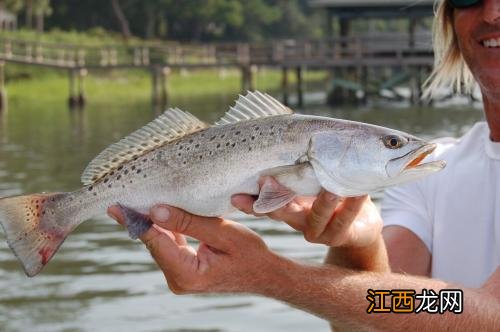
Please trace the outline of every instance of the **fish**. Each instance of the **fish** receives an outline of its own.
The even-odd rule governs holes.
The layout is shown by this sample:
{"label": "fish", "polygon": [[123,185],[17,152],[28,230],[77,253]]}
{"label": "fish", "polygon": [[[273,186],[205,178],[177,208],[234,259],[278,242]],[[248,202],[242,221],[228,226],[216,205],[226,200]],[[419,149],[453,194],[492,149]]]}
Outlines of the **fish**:
{"label": "fish", "polygon": [[[446,163],[441,160],[422,162],[435,149],[436,145],[403,132],[371,124],[311,115],[297,114],[268,94],[255,91],[240,96],[220,120],[211,126],[189,113],[176,108],[170,108],[153,121],[105,149],[90,162],[81,176],[83,187],[72,192],[38,193],[0,199],[0,222],[9,246],[19,260],[27,276],[32,277],[39,273],[54,255],[69,234],[84,221],[104,213],[109,206],[118,204],[123,209],[130,236],[136,239],[152,225],[147,218],[147,211],[156,204],[165,203],[202,216],[222,216],[234,210],[230,196],[241,193],[258,196],[253,209],[258,213],[267,213],[283,207],[296,197],[317,195],[322,188],[338,195],[348,197],[369,194],[391,186],[419,179],[444,168]],[[259,183],[261,178],[277,180]]]}

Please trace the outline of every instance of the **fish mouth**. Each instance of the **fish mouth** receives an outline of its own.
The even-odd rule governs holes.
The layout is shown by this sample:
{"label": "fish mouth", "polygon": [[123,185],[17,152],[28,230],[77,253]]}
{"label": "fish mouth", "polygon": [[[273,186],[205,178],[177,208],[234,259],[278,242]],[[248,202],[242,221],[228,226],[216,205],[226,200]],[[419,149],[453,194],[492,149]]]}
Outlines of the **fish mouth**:
{"label": "fish mouth", "polygon": [[386,167],[386,171],[389,176],[392,177],[399,175],[403,173],[407,173],[421,171],[429,171],[427,172],[437,171],[442,169],[446,166],[446,162],[442,160],[433,161],[424,163],[421,163],[424,159],[436,149],[437,145],[434,143],[429,143],[431,144],[426,144],[421,147],[411,151],[404,155],[400,157],[392,159],[387,163]]}

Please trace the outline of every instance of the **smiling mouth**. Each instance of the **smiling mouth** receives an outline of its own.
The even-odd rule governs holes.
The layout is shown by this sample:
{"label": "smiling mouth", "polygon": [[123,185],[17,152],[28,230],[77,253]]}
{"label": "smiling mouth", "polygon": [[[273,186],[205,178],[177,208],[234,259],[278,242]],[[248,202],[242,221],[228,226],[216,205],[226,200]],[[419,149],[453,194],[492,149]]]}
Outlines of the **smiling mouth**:
{"label": "smiling mouth", "polygon": [[485,47],[488,48],[500,48],[500,38],[491,38],[489,39],[482,40],[480,43]]}

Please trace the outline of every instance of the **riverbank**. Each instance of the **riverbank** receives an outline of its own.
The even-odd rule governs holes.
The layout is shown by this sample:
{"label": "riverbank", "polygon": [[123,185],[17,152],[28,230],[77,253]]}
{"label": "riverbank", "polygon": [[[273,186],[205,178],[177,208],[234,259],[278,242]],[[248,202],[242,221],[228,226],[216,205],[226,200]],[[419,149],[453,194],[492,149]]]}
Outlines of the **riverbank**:
{"label": "riverbank", "polygon": [[[151,97],[151,75],[145,70],[98,70],[89,72],[84,82],[84,89],[88,104],[107,104],[111,103],[149,102]],[[68,96],[69,84],[66,72],[10,64],[6,64],[7,73],[17,73],[21,71],[30,75],[7,75],[7,92],[10,104],[27,103],[65,103]],[[171,99],[181,99],[211,95],[236,95],[241,92],[241,80],[240,71],[236,69],[205,69],[201,70],[173,70],[168,79],[168,92]],[[257,70],[255,77],[255,88],[264,91],[279,92],[281,88],[281,71],[261,68]],[[306,87],[321,86],[326,78],[325,72],[306,72],[304,76]],[[290,75],[290,90],[294,89],[295,79],[294,75]]]}

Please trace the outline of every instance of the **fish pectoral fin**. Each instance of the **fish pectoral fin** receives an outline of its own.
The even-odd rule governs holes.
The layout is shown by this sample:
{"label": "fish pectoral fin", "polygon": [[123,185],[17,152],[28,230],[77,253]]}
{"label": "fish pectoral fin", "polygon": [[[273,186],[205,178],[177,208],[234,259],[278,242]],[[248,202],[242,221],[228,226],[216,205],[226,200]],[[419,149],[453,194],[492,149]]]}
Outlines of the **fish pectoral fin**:
{"label": "fish pectoral fin", "polygon": [[117,204],[121,211],[122,215],[124,218],[125,225],[129,233],[130,238],[135,240],[142,236],[145,232],[151,228],[152,223],[149,217],[134,210],[120,204]]}
{"label": "fish pectoral fin", "polygon": [[290,189],[280,184],[275,180],[271,177],[268,176],[264,178],[264,181],[261,187],[258,199],[254,202],[253,207],[254,212],[259,213],[268,213],[276,210],[284,206],[290,202],[296,197],[296,193]]}

